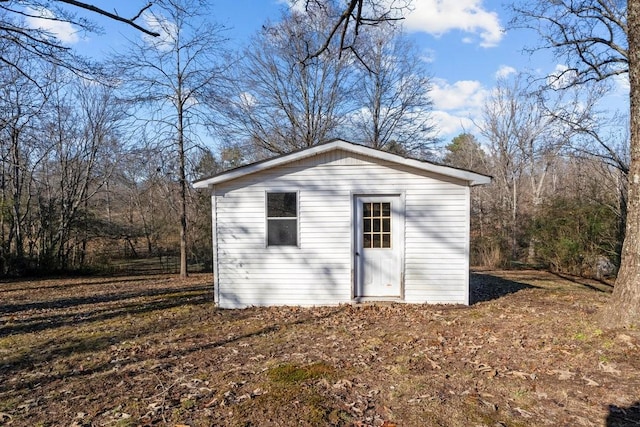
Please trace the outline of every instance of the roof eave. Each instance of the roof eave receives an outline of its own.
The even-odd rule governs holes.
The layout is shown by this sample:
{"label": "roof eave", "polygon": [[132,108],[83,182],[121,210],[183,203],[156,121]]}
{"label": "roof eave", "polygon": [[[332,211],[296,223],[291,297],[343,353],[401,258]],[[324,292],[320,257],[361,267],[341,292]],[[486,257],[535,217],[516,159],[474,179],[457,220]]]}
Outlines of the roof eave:
{"label": "roof eave", "polygon": [[490,184],[492,177],[473,172],[403,157],[394,154],[372,149],[368,147],[347,142],[342,140],[336,140],[329,143],[311,147],[297,152],[234,169],[209,178],[193,182],[193,188],[205,188],[275,167],[296,161],[329,151],[339,149],[376,159],[383,160],[416,168],[425,171],[465,181],[471,186]]}

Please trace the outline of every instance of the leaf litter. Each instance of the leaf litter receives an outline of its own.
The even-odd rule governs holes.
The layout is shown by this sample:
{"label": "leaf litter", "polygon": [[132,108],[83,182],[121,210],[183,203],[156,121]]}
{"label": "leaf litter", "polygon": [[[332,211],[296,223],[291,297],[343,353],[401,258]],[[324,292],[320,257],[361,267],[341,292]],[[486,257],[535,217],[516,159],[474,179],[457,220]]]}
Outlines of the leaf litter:
{"label": "leaf litter", "polygon": [[55,279],[0,283],[0,425],[22,426],[43,425],[103,426],[318,425],[355,426],[436,425],[449,426],[550,425],[623,426],[640,424],[640,360],[637,356],[640,333],[633,329],[609,330],[596,323],[597,312],[608,300],[610,287],[596,282],[581,285],[581,279],[567,280],[547,273],[531,271],[473,273],[471,281],[472,306],[371,304],[308,308],[285,307],[218,310],[211,299],[211,276],[198,274],[184,280],[168,276]]}

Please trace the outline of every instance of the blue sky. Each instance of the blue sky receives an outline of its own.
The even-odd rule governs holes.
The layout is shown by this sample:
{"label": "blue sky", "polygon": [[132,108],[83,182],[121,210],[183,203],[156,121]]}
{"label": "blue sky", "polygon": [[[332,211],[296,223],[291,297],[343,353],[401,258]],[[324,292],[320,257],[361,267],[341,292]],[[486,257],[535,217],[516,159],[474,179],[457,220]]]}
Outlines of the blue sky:
{"label": "blue sky", "polygon": [[[473,121],[479,119],[483,103],[495,85],[497,77],[528,70],[543,76],[551,73],[563,64],[554,61],[549,53],[539,53],[532,57],[522,51],[524,47],[536,44],[536,34],[522,30],[506,30],[511,16],[500,0],[413,0],[412,10],[406,14],[403,24],[406,31],[416,42],[421,50],[433,77],[433,89],[431,94],[434,102],[433,116],[441,132],[441,136],[445,142],[463,131],[477,133]],[[255,33],[267,19],[278,20],[283,7],[288,7],[287,0],[213,0],[213,19],[229,28],[228,34],[232,48],[243,46],[249,36]],[[96,19],[105,28],[106,34],[101,36],[91,35],[86,38],[75,36],[72,29],[62,28],[56,31],[81,52],[96,54],[112,49],[118,50],[122,45],[125,33],[128,37],[141,37],[123,24]],[[133,16],[142,5],[147,3],[142,0],[95,0],[95,4],[110,10],[114,9],[124,16]],[[626,79],[622,79],[617,83],[618,91],[608,99],[608,106],[625,110],[628,100]]]}

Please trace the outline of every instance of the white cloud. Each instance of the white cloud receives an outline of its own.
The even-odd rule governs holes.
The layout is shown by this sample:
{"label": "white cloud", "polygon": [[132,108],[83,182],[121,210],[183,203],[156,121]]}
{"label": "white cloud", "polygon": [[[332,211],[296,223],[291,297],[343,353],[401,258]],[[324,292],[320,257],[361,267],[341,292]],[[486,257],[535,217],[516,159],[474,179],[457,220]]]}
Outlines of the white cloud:
{"label": "white cloud", "polygon": [[557,89],[565,88],[571,86],[572,82],[574,82],[577,77],[576,71],[562,64],[557,64],[553,72],[549,74],[547,78],[547,82],[552,88]]}
{"label": "white cloud", "polygon": [[451,140],[454,137],[464,132],[471,132],[475,127],[471,118],[448,113],[449,112],[438,110],[431,113],[434,122],[440,135],[447,141]]}
{"label": "white cloud", "polygon": [[285,5],[289,8],[294,11],[301,12],[305,12],[306,8],[306,0],[277,0],[276,3]]}
{"label": "white cloud", "polygon": [[614,92],[619,95],[625,96],[629,96],[630,86],[629,77],[628,73],[624,73],[626,74],[621,74],[617,75],[612,78],[614,86]]}
{"label": "white cloud", "polygon": [[422,54],[420,57],[421,60],[427,64],[435,62],[437,55],[436,56],[436,51],[433,49],[428,48],[424,48],[423,50],[422,48]]}
{"label": "white cloud", "polygon": [[430,92],[434,105],[434,110],[432,114],[434,121],[440,132],[441,137],[448,140],[465,131],[472,132],[475,128],[474,121],[479,121],[486,98],[491,91],[486,88],[478,81],[472,81],[468,80],[451,83],[443,79],[435,78],[432,82],[433,86]]}
{"label": "white cloud", "polygon": [[[480,36],[480,47],[492,47],[497,45],[503,37],[503,30],[496,12],[488,11],[483,8],[482,0],[415,0],[413,4],[414,8],[407,16],[404,24],[406,29],[410,31],[425,32],[436,36],[440,36],[452,30],[458,30]],[[466,43],[472,42],[474,38],[467,35],[462,39]]]}
{"label": "white cloud", "polygon": [[59,40],[65,43],[71,44],[79,42],[78,31],[68,22],[58,21],[54,20],[55,16],[51,11],[45,8],[38,9],[28,8],[27,13],[31,16],[27,16],[26,21],[31,28],[41,29],[47,31],[53,35]]}
{"label": "white cloud", "polygon": [[510,66],[505,65],[501,65],[495,74],[496,79],[497,78],[505,78],[513,74],[514,74],[518,73],[516,69]]}
{"label": "white cloud", "polygon": [[172,49],[178,30],[177,26],[162,16],[147,12],[143,13],[143,19],[147,28],[160,34],[159,37],[155,37],[144,34],[142,35],[146,43],[161,51],[167,51]]}
{"label": "white cloud", "polygon": [[238,98],[240,103],[243,108],[250,108],[256,105],[257,103],[257,98],[249,92],[244,92],[240,93]]}
{"label": "white cloud", "polygon": [[464,80],[449,84],[446,80],[437,78],[432,80],[433,85],[430,94],[434,102],[434,107],[438,109],[451,110],[465,108],[477,108],[483,105],[484,100],[488,92],[479,81]]}

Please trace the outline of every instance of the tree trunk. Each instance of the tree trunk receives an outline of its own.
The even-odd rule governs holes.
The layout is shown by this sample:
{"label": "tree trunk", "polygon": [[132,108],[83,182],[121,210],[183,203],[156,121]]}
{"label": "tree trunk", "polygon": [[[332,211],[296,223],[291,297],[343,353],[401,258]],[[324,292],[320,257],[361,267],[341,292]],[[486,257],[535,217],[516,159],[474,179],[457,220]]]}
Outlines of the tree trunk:
{"label": "tree trunk", "polygon": [[178,143],[179,165],[180,206],[180,277],[185,279],[188,275],[187,264],[187,191],[186,168],[186,158],[184,142],[184,121],[182,99],[182,95],[180,90],[181,86],[179,84],[178,89],[178,100],[179,104],[178,109]]}
{"label": "tree trunk", "polygon": [[620,270],[615,285],[612,297],[601,318],[602,322],[611,327],[640,325],[640,51],[638,47],[640,43],[640,2],[628,1],[627,8],[630,96],[630,162],[628,178],[628,188],[626,230],[622,251]]}
{"label": "tree trunk", "polygon": [[186,214],[187,206],[187,188],[185,166],[185,157],[183,136],[179,134],[180,147],[179,151],[180,171],[180,252],[180,277],[185,279],[188,275],[187,266],[187,212]]}

